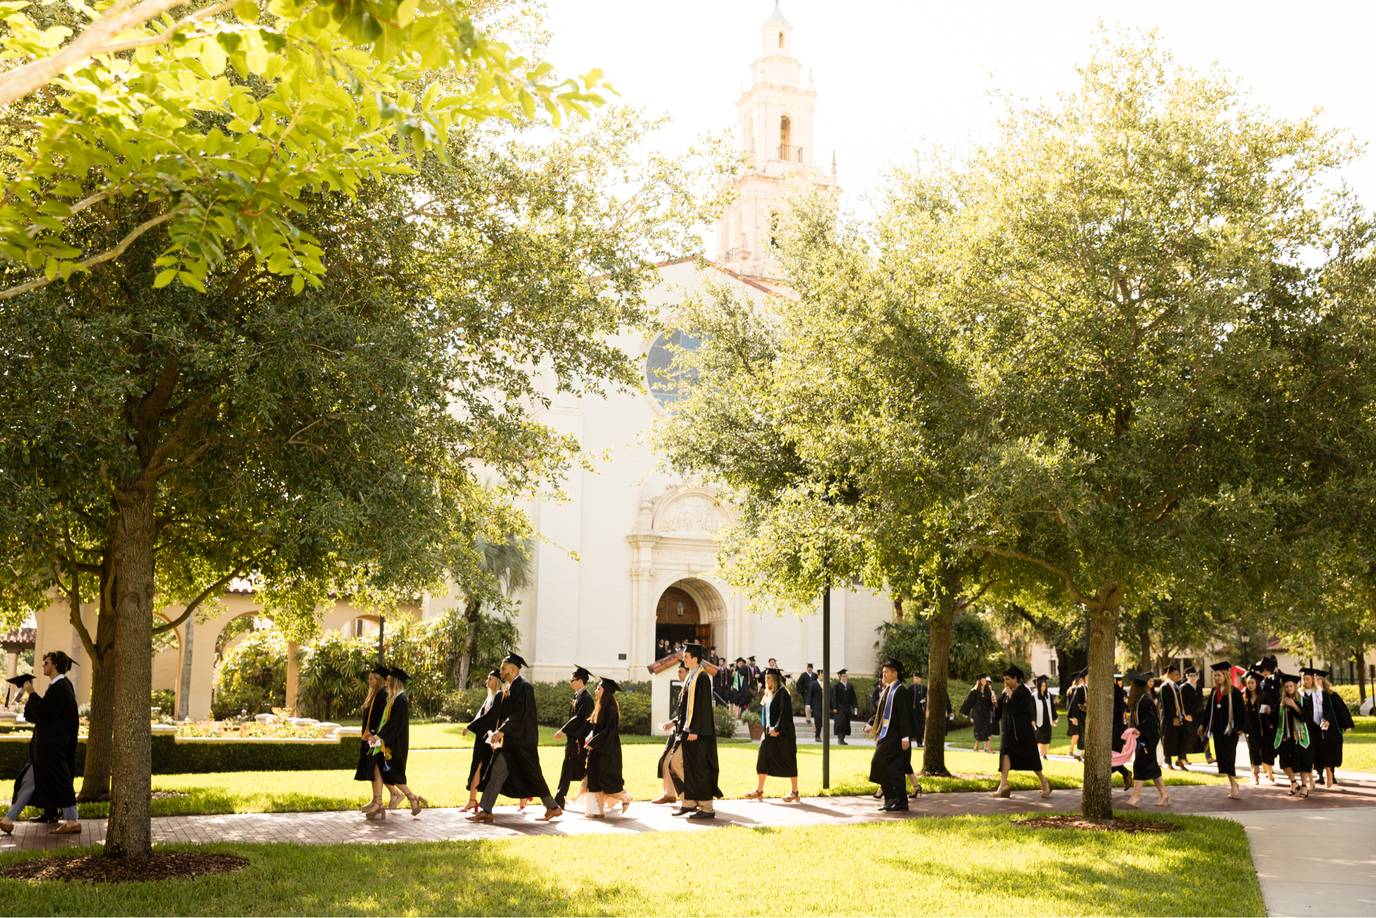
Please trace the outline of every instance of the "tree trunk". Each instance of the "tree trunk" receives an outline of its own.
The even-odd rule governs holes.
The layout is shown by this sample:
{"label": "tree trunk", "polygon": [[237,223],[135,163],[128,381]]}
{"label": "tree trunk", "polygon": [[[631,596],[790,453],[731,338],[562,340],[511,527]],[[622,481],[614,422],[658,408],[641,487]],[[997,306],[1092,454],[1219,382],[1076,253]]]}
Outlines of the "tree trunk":
{"label": "tree trunk", "polygon": [[903,621],[903,608],[904,598],[901,596],[894,596],[892,601],[893,605],[893,624],[901,624]]}
{"label": "tree trunk", "polygon": [[1152,671],[1152,643],[1149,625],[1149,619],[1145,614],[1138,619],[1137,635],[1139,643],[1138,654],[1138,672],[1144,672]]}
{"label": "tree trunk", "polygon": [[151,687],[151,643],[154,577],[154,513],[153,486],[149,485],[122,490],[117,496],[117,518],[113,552],[116,577],[115,610],[120,649],[119,663],[113,678],[113,731],[121,739],[113,748],[111,760],[111,798],[104,854],[108,857],[136,857],[151,854],[151,738],[149,706]]}
{"label": "tree trunk", "polygon": [[[96,630],[94,641],[97,651],[92,657],[90,708],[82,787],[77,798],[82,801],[101,801],[109,799],[111,758],[113,739],[113,715],[114,681],[117,665],[117,648],[113,585],[102,578]],[[113,568],[108,556],[105,565],[107,570]]]}
{"label": "tree trunk", "polygon": [[1081,813],[1089,819],[1112,819],[1112,780],[1111,763],[1113,731],[1122,727],[1113,722],[1115,648],[1119,613],[1122,596],[1119,585],[1109,584],[1100,590],[1089,607],[1089,667]]}
{"label": "tree trunk", "polygon": [[481,601],[470,599],[466,604],[464,617],[466,624],[464,644],[459,663],[459,677],[458,684],[461,689],[467,689],[469,682],[469,676],[472,659],[476,649],[478,625],[480,617]]}
{"label": "tree trunk", "polygon": [[1359,704],[1364,703],[1367,697],[1366,666],[1364,656],[1364,648],[1358,648],[1354,655],[1357,671],[1357,678],[1359,689]]}
{"label": "tree trunk", "polygon": [[1060,696],[1062,700],[1066,699],[1072,680],[1071,675],[1087,665],[1087,648],[1083,645],[1054,646],[1058,662],[1058,680],[1061,692]]}
{"label": "tree trunk", "polygon": [[194,612],[183,624],[182,655],[178,686],[176,720],[180,721],[189,719],[189,710],[194,654],[194,643],[195,617]]}
{"label": "tree trunk", "polygon": [[931,617],[929,627],[928,692],[922,767],[922,775],[948,776],[949,772],[945,764],[944,752],[949,696],[949,668],[958,581],[948,577],[938,597],[937,610]]}
{"label": "tree trunk", "polygon": [[284,706],[295,715],[297,711],[297,704],[299,689],[300,667],[300,645],[294,641],[286,641],[286,666]]}

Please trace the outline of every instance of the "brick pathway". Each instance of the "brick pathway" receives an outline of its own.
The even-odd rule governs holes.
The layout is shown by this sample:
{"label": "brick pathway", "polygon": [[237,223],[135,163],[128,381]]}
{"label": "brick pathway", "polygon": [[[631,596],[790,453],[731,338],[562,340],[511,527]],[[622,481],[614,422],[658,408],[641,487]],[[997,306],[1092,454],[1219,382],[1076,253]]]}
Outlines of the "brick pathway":
{"label": "brick pathway", "polygon": [[[986,793],[927,794],[912,802],[910,815],[878,813],[878,801],[865,797],[806,798],[799,804],[734,800],[719,801],[716,821],[689,821],[671,816],[672,808],[636,801],[625,818],[614,814],[603,820],[588,819],[571,811],[551,824],[538,820],[543,808],[537,804],[518,814],[513,807],[497,807],[497,821],[489,826],[470,823],[458,809],[432,809],[415,818],[406,811],[395,811],[384,821],[371,822],[354,812],[330,812],[161,817],[152,820],[155,842],[264,842],[309,844],[494,839],[541,835],[625,834],[650,831],[707,831],[718,826],[781,827],[885,821],[913,817],[1030,812],[1072,812],[1078,810],[1079,791],[1062,789],[1045,801],[1034,792],[1017,792],[1008,800],[992,798]],[[1163,811],[1230,816],[1261,813],[1317,815],[1324,811],[1376,806],[1376,783],[1318,793],[1308,799],[1290,798],[1282,787],[1244,787],[1242,801],[1226,800],[1226,789],[1215,785],[1171,787],[1173,806]],[[17,826],[13,837],[0,837],[0,851],[66,848],[103,842],[105,820],[87,819],[80,835],[53,836],[46,825],[27,823]],[[1153,811],[1154,790],[1143,793],[1143,810]],[[1122,791],[1115,793],[1115,805],[1121,807]]]}

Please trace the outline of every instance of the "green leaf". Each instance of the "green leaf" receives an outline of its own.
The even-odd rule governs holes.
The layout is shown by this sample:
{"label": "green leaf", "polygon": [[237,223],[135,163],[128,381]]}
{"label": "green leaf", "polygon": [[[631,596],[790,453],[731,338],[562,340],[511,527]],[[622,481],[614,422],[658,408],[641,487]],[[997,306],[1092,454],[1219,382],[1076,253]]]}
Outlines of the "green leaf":
{"label": "green leaf", "polygon": [[217,40],[206,40],[201,43],[200,61],[207,74],[211,76],[218,76],[224,72],[227,64],[227,56],[225,50]]}
{"label": "green leaf", "polygon": [[160,289],[165,287],[172,283],[176,278],[178,274],[178,268],[172,267],[160,271],[156,276],[153,283],[154,289]]}
{"label": "green leaf", "polygon": [[234,13],[245,23],[255,23],[259,20],[260,10],[259,3],[254,0],[242,0],[234,6]]}

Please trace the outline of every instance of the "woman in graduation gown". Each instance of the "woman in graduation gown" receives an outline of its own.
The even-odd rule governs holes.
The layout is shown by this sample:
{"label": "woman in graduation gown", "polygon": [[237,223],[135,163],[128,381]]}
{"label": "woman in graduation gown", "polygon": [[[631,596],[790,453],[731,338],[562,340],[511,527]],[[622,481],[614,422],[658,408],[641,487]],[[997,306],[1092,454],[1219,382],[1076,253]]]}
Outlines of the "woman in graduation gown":
{"label": "woman in graduation gown", "polygon": [[1335,769],[1343,765],[1343,732],[1355,728],[1349,709],[1328,680],[1328,671],[1316,669],[1313,674],[1319,700],[1314,706],[1314,712],[1320,721],[1317,730],[1310,729],[1314,739],[1315,759],[1315,770],[1320,772],[1328,788],[1336,787]]}
{"label": "woman in graduation gown", "polygon": [[490,670],[486,678],[487,697],[475,716],[465,727],[473,736],[474,746],[467,783],[469,798],[462,811],[476,812],[479,804],[478,787],[482,777],[492,758],[493,750],[488,741],[488,736],[501,720],[502,684],[499,670]]}
{"label": "woman in graduation gown", "polygon": [[796,735],[790,696],[785,684],[786,678],[778,668],[770,668],[765,671],[765,691],[762,697],[761,717],[763,732],[757,757],[756,768],[758,785],[755,791],[746,795],[747,799],[763,799],[766,776],[791,778],[791,793],[783,799],[787,802],[799,802]]}
{"label": "woman in graduation gown", "polygon": [[1083,737],[1086,706],[1086,685],[1085,681],[1086,671],[1082,670],[1074,675],[1071,686],[1067,694],[1066,704],[1067,733],[1070,743],[1070,754],[1077,762],[1083,758],[1079,750],[1081,737]]}
{"label": "woman in graduation gown", "polygon": [[1275,756],[1275,733],[1271,716],[1262,712],[1264,694],[1262,690],[1262,675],[1254,670],[1248,672],[1244,680],[1244,691],[1245,725],[1250,765],[1255,784],[1260,784],[1260,775],[1263,768],[1272,785],[1276,783],[1273,768]]}
{"label": "woman in graduation gown", "polygon": [[1206,738],[1212,738],[1218,773],[1228,777],[1230,785],[1229,799],[1240,798],[1235,768],[1238,734],[1245,724],[1245,704],[1241,692],[1232,684],[1230,675],[1232,664],[1226,660],[1211,664],[1213,685],[1207,694],[1201,727],[1206,731]]}
{"label": "woman in graduation gown", "polygon": [[[406,768],[409,750],[409,702],[405,690],[409,675],[398,666],[390,669],[388,684],[389,698],[381,720],[373,738],[374,760],[382,781],[390,791],[399,792],[411,803],[411,815],[418,816],[428,801],[412,792],[407,783]],[[385,809],[369,814],[370,818],[385,816]]]}
{"label": "woman in graduation gown", "polygon": [[976,685],[972,687],[963,704],[960,713],[971,718],[973,726],[974,750],[979,752],[980,744],[984,745],[985,751],[992,752],[991,737],[995,726],[994,715],[996,699],[987,674],[979,674]]}
{"label": "woman in graduation gown", "polygon": [[1004,689],[996,709],[1000,728],[1000,781],[992,796],[1010,797],[1009,771],[1034,771],[1041,785],[1041,797],[1051,797],[1051,787],[1043,772],[1042,761],[1038,750],[1035,726],[1036,704],[1031,691],[1024,683],[1025,674],[1020,667],[1011,664],[1004,673]]}
{"label": "woman in graduation gown", "polygon": [[362,716],[360,748],[354,780],[369,782],[372,786],[372,799],[360,809],[367,815],[382,807],[383,785],[376,767],[370,741],[380,723],[386,707],[388,696],[385,685],[390,671],[379,663],[364,674],[367,682],[368,692],[359,710]]}
{"label": "woman in graduation gown", "polygon": [[619,704],[615,696],[620,686],[613,679],[603,677],[600,681],[595,692],[594,707],[588,719],[591,727],[586,740],[586,782],[588,793],[585,814],[591,818],[602,818],[605,814],[608,801],[613,800],[621,804],[620,812],[624,816],[633,799],[624,786],[621,744],[619,736]]}
{"label": "woman in graduation gown", "polygon": [[1308,797],[1312,789],[1314,753],[1310,729],[1313,719],[1312,697],[1298,692],[1300,677],[1293,674],[1279,673],[1282,689],[1280,705],[1280,718],[1275,739],[1279,762],[1290,781],[1290,794]]}
{"label": "woman in graduation gown", "polygon": [[1147,673],[1132,676],[1132,686],[1127,699],[1130,726],[1138,730],[1137,746],[1133,761],[1133,786],[1127,805],[1133,807],[1139,806],[1142,786],[1148,781],[1152,781],[1158,792],[1157,806],[1169,806],[1170,799],[1164,785],[1160,763],[1157,757],[1157,747],[1160,740],[1161,724],[1159,712],[1152,692],[1147,688],[1148,678]]}
{"label": "woman in graduation gown", "polygon": [[1052,731],[1057,722],[1056,714],[1055,697],[1049,693],[1049,678],[1042,674],[1035,681],[1036,689],[1034,696],[1036,711],[1035,729],[1039,753],[1044,759],[1049,757],[1049,747],[1052,740]]}

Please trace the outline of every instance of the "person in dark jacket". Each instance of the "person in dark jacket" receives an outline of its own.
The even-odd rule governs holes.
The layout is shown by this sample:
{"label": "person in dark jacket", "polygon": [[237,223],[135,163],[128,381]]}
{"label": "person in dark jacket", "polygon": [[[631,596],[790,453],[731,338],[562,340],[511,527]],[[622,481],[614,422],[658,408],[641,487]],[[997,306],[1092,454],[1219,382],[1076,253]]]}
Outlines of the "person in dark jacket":
{"label": "person in dark jacket", "polygon": [[[664,750],[657,764],[657,773],[661,779],[663,792],[660,798],[653,801],[654,804],[670,804],[680,802],[682,798],[682,753],[677,754],[683,739],[683,725],[678,717],[688,669],[681,659],[677,668],[678,693],[673,706],[674,716],[671,720],[661,724],[660,728],[668,734]],[[718,673],[724,672],[729,668],[724,666],[719,669]]]}
{"label": "person in dark jacket", "polygon": [[360,749],[354,780],[370,782],[372,786],[372,800],[360,809],[366,816],[382,808],[383,783],[374,762],[374,757],[370,741],[380,722],[388,700],[385,684],[390,671],[379,663],[364,674],[369,691],[359,710],[362,715]]}
{"label": "person in dark jacket", "polygon": [[796,682],[800,703],[803,707],[805,722],[810,724],[813,720],[812,695],[812,689],[818,678],[811,663],[807,663],[804,672],[799,675]]}
{"label": "person in dark jacket", "polygon": [[995,715],[996,699],[988,675],[982,672],[961,706],[960,713],[972,719],[974,740],[974,751],[978,751],[983,743],[986,752],[992,752],[991,737],[996,727]]}
{"label": "person in dark jacket", "polygon": [[1290,795],[1309,796],[1313,788],[1313,765],[1315,752],[1313,746],[1313,698],[1299,691],[1300,675],[1276,672],[1281,684],[1280,717],[1275,741],[1277,745],[1279,763],[1290,781]]}
{"label": "person in dark jacket", "polygon": [[74,663],[64,651],[52,651],[42,657],[42,672],[50,681],[42,696],[34,692],[31,677],[23,686],[28,693],[23,718],[34,725],[29,747],[29,761],[17,780],[10,808],[0,822],[0,831],[11,835],[15,820],[27,805],[61,809],[63,820],[50,834],[79,834],[81,830],[73,787],[79,718],[74,688],[66,675]]}
{"label": "person in dark jacket", "polygon": [[924,742],[928,693],[928,689],[924,682],[924,678],[921,673],[916,672],[912,673],[912,682],[909,688],[912,697],[913,711],[913,745],[918,748],[923,748]]}
{"label": "person in dark jacket", "polygon": [[1230,676],[1232,665],[1228,660],[1211,664],[1213,686],[1206,694],[1204,712],[1200,727],[1206,734],[1206,740],[1211,739],[1215,750],[1218,772],[1228,777],[1230,785],[1229,799],[1240,798],[1235,766],[1238,738],[1246,723],[1245,703],[1241,692],[1233,686]]}
{"label": "person in dark jacket", "polygon": [[1244,718],[1249,758],[1254,784],[1259,784],[1262,768],[1272,784],[1276,783],[1273,769],[1274,755],[1274,729],[1267,731],[1266,726],[1271,719],[1261,713],[1263,695],[1261,688],[1263,675],[1255,670],[1249,670],[1244,679]]}
{"label": "person in dark jacket", "polygon": [[1070,745],[1070,754],[1077,762],[1083,758],[1079,750],[1081,738],[1084,734],[1085,714],[1087,709],[1086,682],[1087,670],[1081,670],[1073,674],[1071,685],[1066,695],[1065,706],[1067,725],[1067,733]]}
{"label": "person in dark jacket", "polygon": [[563,815],[563,811],[554,800],[541,771],[538,752],[539,734],[536,702],[533,687],[520,674],[526,663],[518,654],[510,653],[501,663],[501,675],[506,687],[500,722],[488,739],[494,750],[492,763],[479,785],[482,792],[478,810],[467,817],[472,822],[490,822],[494,821],[493,808],[498,795],[519,799],[538,797],[547,809],[540,819],[549,821]]}
{"label": "person in dark jacket", "polygon": [[1163,752],[1167,766],[1173,770],[1178,766],[1184,768],[1183,755],[1189,751],[1193,728],[1185,719],[1186,712],[1185,698],[1180,681],[1180,667],[1178,663],[1171,662],[1163,673],[1164,678],[1159,689],[1159,706],[1162,722],[1161,732]]}
{"label": "person in dark jacket", "polygon": [[1053,729],[1058,721],[1056,714],[1056,700],[1049,690],[1049,678],[1045,675],[1040,675],[1035,682],[1036,689],[1034,699],[1036,712],[1035,725],[1039,753],[1043,759],[1048,758]]}
{"label": "person in dark jacket", "polygon": [[587,798],[585,815],[592,819],[605,817],[608,800],[615,800],[621,804],[620,812],[624,816],[634,798],[625,790],[619,727],[619,704],[615,696],[621,686],[611,678],[603,677],[596,688],[594,706],[588,717],[590,729],[585,740]]}
{"label": "person in dark jacket", "polygon": [[[411,805],[411,815],[418,816],[428,801],[412,792],[408,784],[406,769],[409,753],[409,699],[406,694],[406,684],[409,680],[409,673],[398,667],[391,667],[387,684],[388,700],[378,727],[370,741],[373,750],[375,765],[383,783],[393,794],[401,794]],[[387,810],[379,810],[368,814],[370,818],[384,818]]]}
{"label": "person in dark jacket", "polygon": [[1166,791],[1157,754],[1161,723],[1153,692],[1148,688],[1149,674],[1137,674],[1132,677],[1132,687],[1127,698],[1129,714],[1129,726],[1138,730],[1137,744],[1133,759],[1133,775],[1134,781],[1127,805],[1134,808],[1139,806],[1142,786],[1148,781],[1153,781],[1159,796],[1156,806],[1168,806],[1171,799]]}
{"label": "person in dark jacket", "polygon": [[831,689],[831,699],[833,719],[833,733],[839,745],[847,745],[845,738],[850,734],[851,720],[858,706],[858,700],[854,688],[848,681],[848,670],[844,668],[838,671],[838,682]]}
{"label": "person in dark jacket", "polygon": [[1019,666],[1010,665],[1003,674],[1004,689],[996,708],[1000,732],[1000,781],[992,796],[1007,798],[1012,795],[1008,777],[1011,770],[1034,771],[1041,785],[1041,797],[1051,797],[1051,787],[1042,770],[1042,762],[1038,751],[1035,727],[1036,703],[1031,692],[1024,683],[1025,675]]}
{"label": "person in dark jacket", "polygon": [[462,811],[477,811],[479,803],[479,785],[492,760],[493,750],[488,741],[491,733],[495,730],[502,717],[503,686],[500,671],[491,669],[486,678],[487,697],[472,720],[466,726],[466,730],[472,734],[474,744],[467,784],[469,798]]}
{"label": "person in dark jacket", "polygon": [[570,716],[555,734],[556,739],[565,738],[565,753],[558,785],[554,797],[557,806],[564,807],[570,784],[583,781],[586,773],[585,766],[587,755],[584,742],[591,728],[590,718],[594,707],[593,699],[586,687],[592,673],[580,666],[573,671],[569,683],[573,695],[570,701],[569,712]]}
{"label": "person in dark jacket", "polygon": [[1185,680],[1180,686],[1183,713],[1182,717],[1186,724],[1187,735],[1176,763],[1177,768],[1185,769],[1189,766],[1188,755],[1193,752],[1206,751],[1206,761],[1212,756],[1203,744],[1200,729],[1199,716],[1204,703],[1204,698],[1199,685],[1199,672],[1194,666],[1185,668]]}
{"label": "person in dark jacket", "polygon": [[723,796],[719,786],[719,766],[717,752],[715,723],[709,676],[704,670],[702,664],[704,650],[700,644],[690,643],[684,647],[684,661],[689,668],[679,705],[679,721],[683,724],[684,736],[680,748],[682,757],[683,799],[675,815],[704,820],[715,818],[714,800]]}
{"label": "person in dark jacket", "polygon": [[807,698],[812,712],[812,721],[814,728],[814,739],[820,742],[824,722],[827,716],[823,710],[824,700],[823,683],[820,676],[814,678],[811,684]]}
{"label": "person in dark jacket", "polygon": [[870,780],[880,786],[884,802],[881,809],[885,812],[903,812],[909,809],[905,778],[906,753],[911,749],[912,721],[912,703],[909,688],[901,683],[901,665],[896,659],[884,662],[881,672],[880,693],[876,702],[876,711],[870,729],[876,743],[870,770]]}
{"label": "person in dark jacket", "polygon": [[766,776],[786,777],[791,779],[791,793],[784,798],[784,802],[798,802],[800,798],[798,788],[797,748],[791,698],[786,686],[786,677],[778,668],[765,669],[765,690],[761,700],[761,722],[763,731],[756,764],[757,790],[746,795],[746,799],[763,799]]}
{"label": "person in dark jacket", "polygon": [[1343,765],[1343,732],[1355,728],[1349,709],[1328,680],[1328,670],[1305,668],[1300,671],[1305,675],[1304,687],[1311,700],[1313,719],[1309,729],[1314,741],[1314,768],[1320,775],[1320,780],[1330,789],[1336,786],[1335,769]]}

